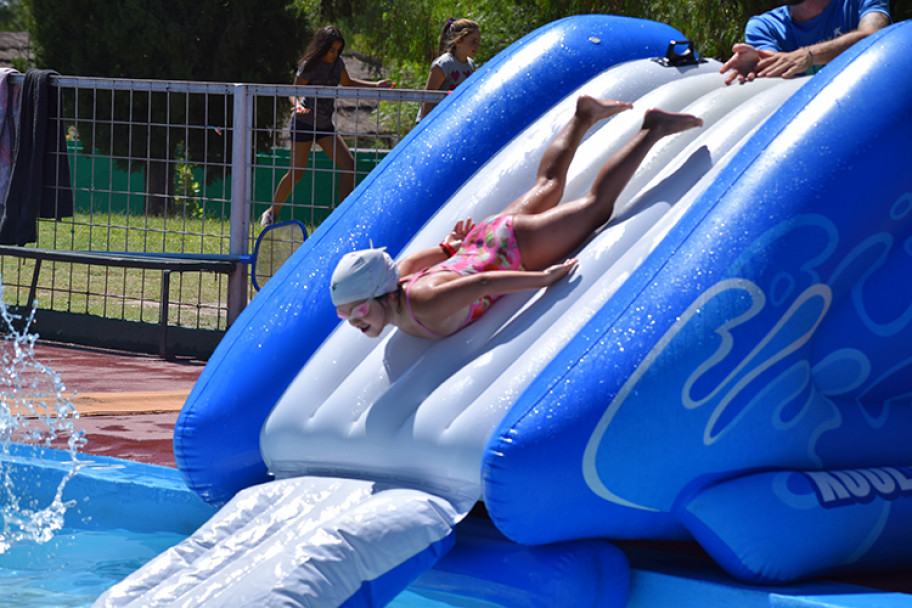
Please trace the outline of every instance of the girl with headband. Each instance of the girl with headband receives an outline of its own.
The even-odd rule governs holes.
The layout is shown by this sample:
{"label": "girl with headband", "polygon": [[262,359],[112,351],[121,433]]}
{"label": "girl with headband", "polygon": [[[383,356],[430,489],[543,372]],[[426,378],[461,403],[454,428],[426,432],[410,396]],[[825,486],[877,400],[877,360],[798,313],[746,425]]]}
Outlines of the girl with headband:
{"label": "girl with headband", "polygon": [[[439,39],[438,50],[439,56],[434,60],[424,90],[452,91],[475,71],[474,58],[479,49],[481,32],[479,24],[469,19],[454,19],[450,18],[444,26]],[[432,102],[424,102],[421,106],[416,122],[420,122],[437,104]]]}

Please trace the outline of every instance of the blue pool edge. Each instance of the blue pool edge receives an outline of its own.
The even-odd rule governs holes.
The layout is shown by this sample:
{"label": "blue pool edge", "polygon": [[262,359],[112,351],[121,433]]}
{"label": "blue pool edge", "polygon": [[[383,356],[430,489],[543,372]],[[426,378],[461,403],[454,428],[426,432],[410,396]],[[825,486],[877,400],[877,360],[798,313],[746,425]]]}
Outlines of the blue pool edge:
{"label": "blue pool edge", "polygon": [[[672,606],[683,608],[711,605],[737,605],[741,607],[805,607],[858,608],[863,607],[912,608],[912,595],[834,581],[814,581],[776,587],[766,587],[737,583],[710,560],[632,544],[618,543],[630,564],[630,584],[626,606],[630,608]],[[79,454],[79,471],[66,485],[62,500],[75,503],[67,511],[65,526],[80,529],[124,529],[139,532],[171,532],[189,535],[217,511],[188,489],[177,469],[114,458]],[[70,454],[66,451],[11,443],[8,452],[0,455],[3,470],[8,473],[23,503],[47,504],[52,499],[60,481],[72,466]],[[415,582],[412,589],[430,591],[448,582],[440,573],[446,571],[448,556],[444,557],[435,569]],[[489,521],[471,518],[462,528],[463,538],[488,538],[499,534]],[[535,547],[517,549],[535,551]]]}

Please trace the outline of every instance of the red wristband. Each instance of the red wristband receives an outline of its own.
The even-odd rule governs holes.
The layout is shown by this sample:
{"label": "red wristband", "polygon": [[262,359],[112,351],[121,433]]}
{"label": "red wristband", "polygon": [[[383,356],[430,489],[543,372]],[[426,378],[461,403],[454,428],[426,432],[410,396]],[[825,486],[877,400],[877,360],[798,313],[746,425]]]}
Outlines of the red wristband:
{"label": "red wristband", "polygon": [[447,257],[452,257],[456,252],[452,245],[444,241],[442,241],[439,246]]}

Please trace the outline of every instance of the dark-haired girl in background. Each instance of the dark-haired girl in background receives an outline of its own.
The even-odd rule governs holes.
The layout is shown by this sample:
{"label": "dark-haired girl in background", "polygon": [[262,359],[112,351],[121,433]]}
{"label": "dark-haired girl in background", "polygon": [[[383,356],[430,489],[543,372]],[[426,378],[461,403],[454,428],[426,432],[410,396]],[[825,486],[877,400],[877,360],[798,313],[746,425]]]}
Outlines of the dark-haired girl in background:
{"label": "dark-haired girl in background", "polygon": [[[339,182],[339,201],[343,200],[354,189],[354,157],[343,139],[336,131],[333,122],[335,103],[334,98],[293,97],[294,113],[291,131],[291,156],[289,169],[281,179],[273,196],[273,204],[260,217],[261,226],[266,227],[275,223],[279,211],[306,169],[312,145],[315,141],[341,171]],[[294,85],[342,86],[390,88],[395,84],[390,80],[367,81],[350,77],[341,56],[346,40],[335,26],[326,26],[318,31],[312,39],[299,63]]]}

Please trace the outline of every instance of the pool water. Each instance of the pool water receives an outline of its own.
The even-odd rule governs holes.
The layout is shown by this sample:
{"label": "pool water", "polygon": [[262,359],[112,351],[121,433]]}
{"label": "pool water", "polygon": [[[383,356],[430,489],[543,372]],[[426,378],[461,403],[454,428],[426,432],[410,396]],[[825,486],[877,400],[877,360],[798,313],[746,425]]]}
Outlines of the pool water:
{"label": "pool water", "polygon": [[[18,543],[0,555],[0,585],[3,608],[89,608],[102,593],[154,557],[184,539],[185,535],[168,532],[142,533],[123,530],[94,531],[63,528],[51,540],[43,544],[27,541]],[[404,591],[390,604],[390,608],[497,608],[498,605],[438,590],[422,589],[420,585]]]}
{"label": "pool water", "polygon": [[391,602],[387,608],[503,608],[502,604],[497,604],[454,594],[450,592],[406,589]]}
{"label": "pool water", "polygon": [[95,531],[64,529],[57,532],[51,540],[43,544],[25,541],[16,544],[0,556],[0,586],[3,590],[3,608],[37,607],[72,608],[89,607],[99,595],[158,554],[182,540],[184,535],[169,532],[139,533],[120,530]]}
{"label": "pool water", "polygon": [[[103,592],[187,536],[180,532],[139,532],[125,529],[91,530],[64,527],[66,510],[76,502],[62,499],[65,488],[73,480],[80,466],[92,473],[95,468],[76,458],[85,438],[72,424],[77,415],[58,374],[34,358],[35,335],[28,333],[32,318],[26,320],[26,329],[15,331],[19,317],[13,317],[2,302],[3,286],[0,282],[0,325],[12,331],[0,344],[0,460],[0,529],[0,607],[7,608],[89,608]],[[121,478],[111,474],[109,481],[127,482],[133,504],[154,493],[150,508],[160,510],[158,491],[173,497],[183,485],[170,469],[152,475],[151,468],[116,462],[108,467],[113,471],[125,469]],[[389,604],[394,608],[497,608],[495,604],[472,600],[447,587],[447,591],[421,586],[419,581]],[[107,493],[96,477],[88,475],[81,481]],[[44,449],[62,438],[67,442],[67,451]],[[85,488],[69,493],[84,497]],[[187,517],[193,518],[198,510],[189,509]],[[175,509],[187,508],[184,502],[178,502]],[[120,525],[131,527],[132,521],[124,520]],[[126,469],[137,466],[132,474]]]}

